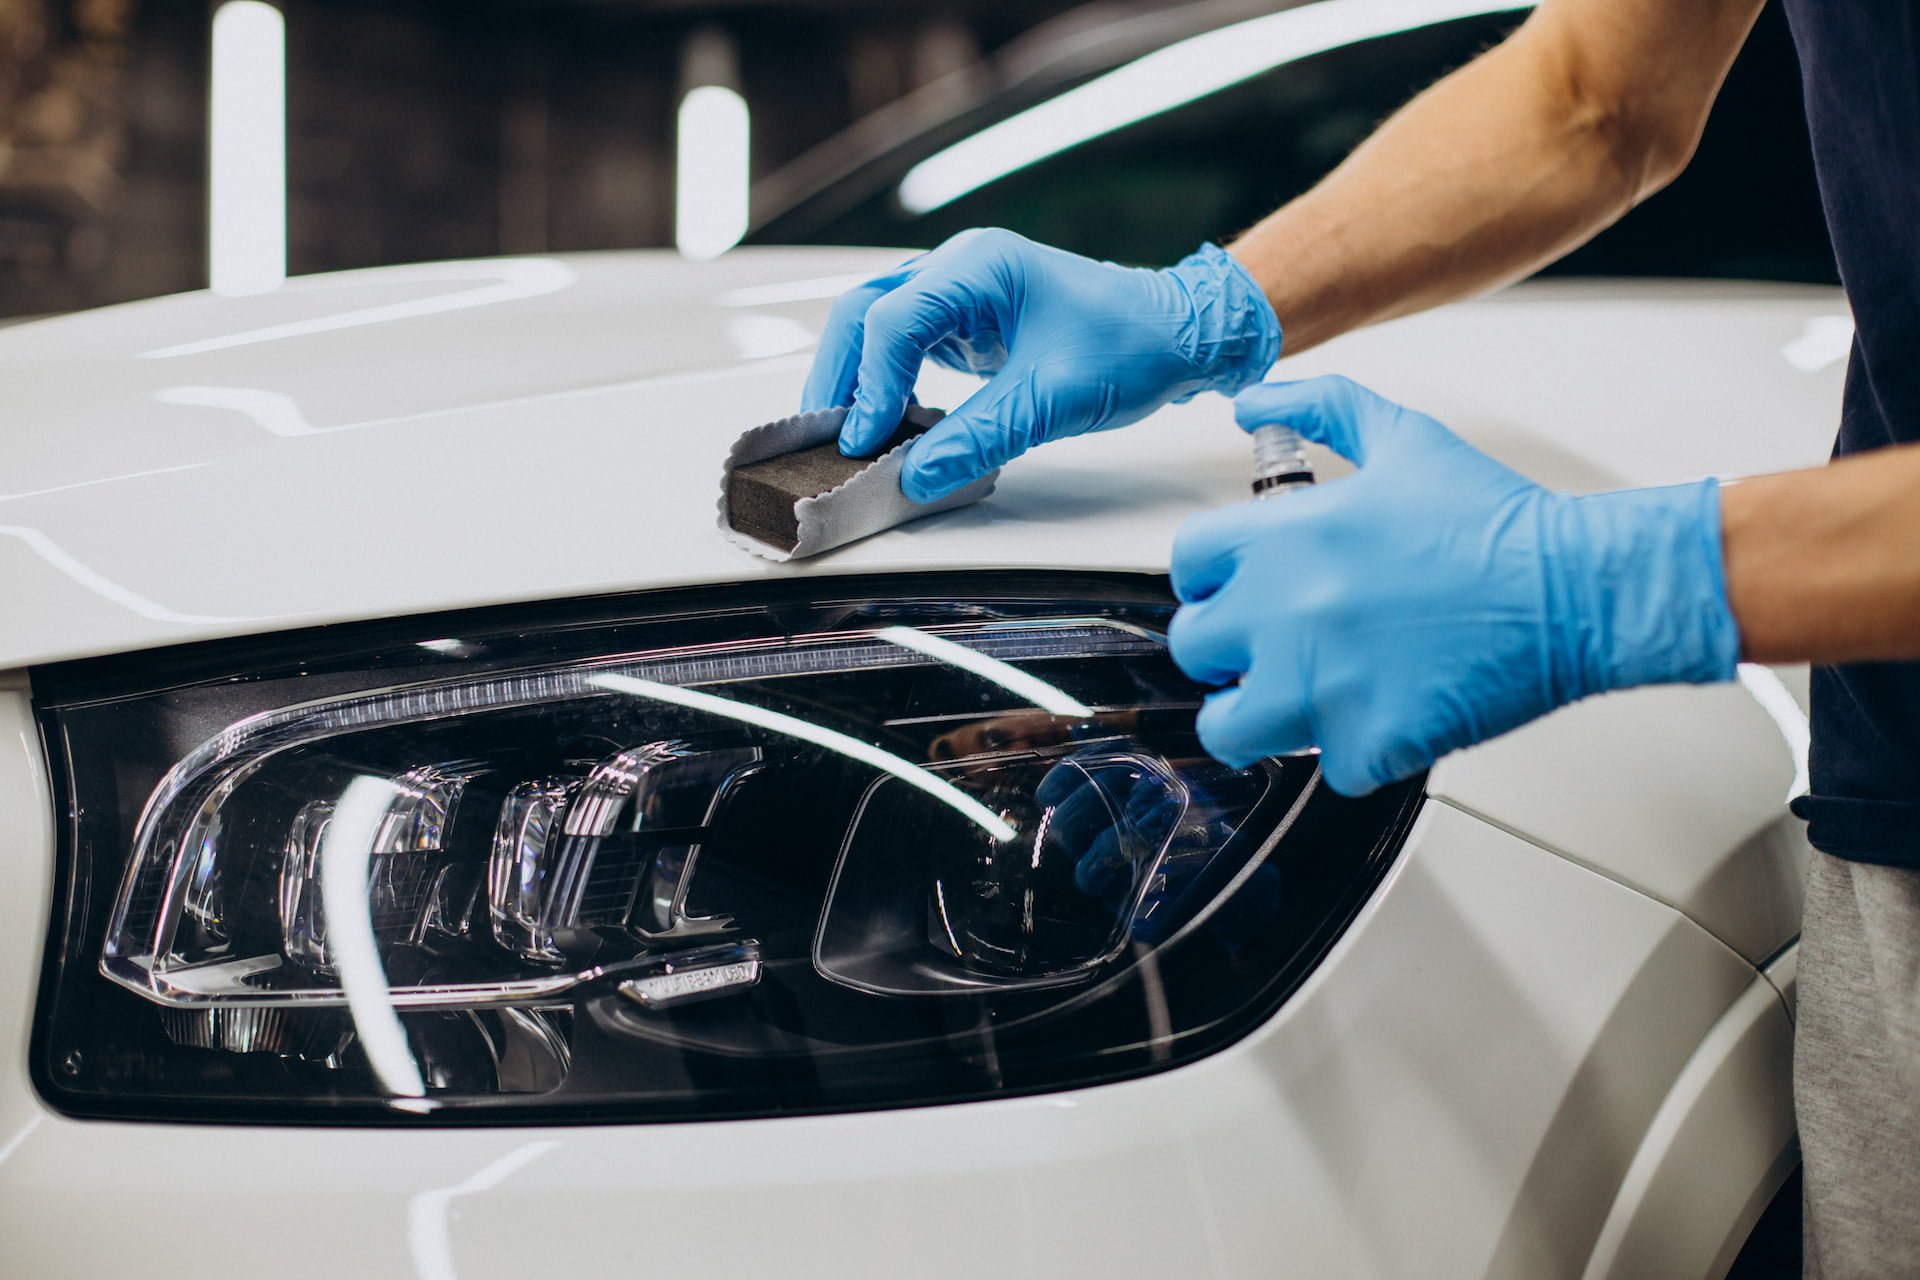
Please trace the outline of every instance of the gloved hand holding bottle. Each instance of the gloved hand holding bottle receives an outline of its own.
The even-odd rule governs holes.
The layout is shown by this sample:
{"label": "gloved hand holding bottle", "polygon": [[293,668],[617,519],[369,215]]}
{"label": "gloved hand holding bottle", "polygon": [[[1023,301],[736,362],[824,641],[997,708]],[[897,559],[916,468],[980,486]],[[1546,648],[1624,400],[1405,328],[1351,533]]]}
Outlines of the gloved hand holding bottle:
{"label": "gloved hand holding bottle", "polygon": [[1575,497],[1546,490],[1477,451],[1436,421],[1338,377],[1250,387],[1235,405],[1243,429],[1281,421],[1357,464],[1357,474],[1271,500],[1213,511],[1187,521],[1172,550],[1173,585],[1183,603],[1169,632],[1173,658],[1195,680],[1234,687],[1210,695],[1198,718],[1204,747],[1229,765],[1318,746],[1326,782],[1352,796],[1417,772],[1451,750],[1483,741],[1582,697],[1646,683],[1723,681],[1732,677],[1740,646],[1722,571],[1719,490],[1715,481]]}
{"label": "gloved hand holding bottle", "polygon": [[841,451],[858,457],[874,452],[893,433],[909,400],[923,359],[989,376],[984,386],[909,448],[900,486],[909,499],[925,503],[953,491],[1044,441],[1131,424],[1167,404],[1209,389],[1231,394],[1262,377],[1279,355],[1282,333],[1270,305],[1247,270],[1217,246],[1206,245],[1175,266],[1161,271],[1119,267],[1035,243],[1006,230],[968,231],[847,293],[835,304],[803,396],[803,409],[853,405],[841,434]]}

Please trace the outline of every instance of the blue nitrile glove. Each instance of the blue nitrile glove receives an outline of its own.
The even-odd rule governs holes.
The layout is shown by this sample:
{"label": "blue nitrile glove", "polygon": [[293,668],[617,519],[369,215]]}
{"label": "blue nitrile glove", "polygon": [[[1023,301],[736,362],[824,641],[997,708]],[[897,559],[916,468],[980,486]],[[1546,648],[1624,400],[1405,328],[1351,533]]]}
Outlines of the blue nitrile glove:
{"label": "blue nitrile glove", "polygon": [[1183,526],[1172,553],[1173,584],[1183,604],[1171,625],[1170,646],[1177,663],[1198,681],[1239,686],[1211,695],[1199,715],[1198,734],[1210,753],[1233,766],[1318,745],[1325,779],[1337,791],[1354,796],[1416,772],[1448,751],[1485,740],[1584,696],[1645,683],[1722,681],[1733,677],[1739,642],[1724,586],[1716,482],[1578,496],[1550,492],[1478,452],[1436,421],[1338,377],[1249,388],[1235,406],[1243,429],[1282,422],[1358,464],[1351,478],[1197,516]]}
{"label": "blue nitrile glove", "polygon": [[898,426],[925,356],[951,368],[990,376],[988,383],[909,448],[901,488],[913,502],[932,502],[1045,441],[1130,424],[1170,402],[1210,389],[1231,394],[1262,377],[1279,355],[1281,331],[1270,305],[1243,265],[1211,243],[1165,271],[1126,268],[1040,245],[1007,230],[971,230],[842,296],[834,306],[803,395],[803,409],[853,404],[839,437],[843,453],[860,457],[876,451]]}

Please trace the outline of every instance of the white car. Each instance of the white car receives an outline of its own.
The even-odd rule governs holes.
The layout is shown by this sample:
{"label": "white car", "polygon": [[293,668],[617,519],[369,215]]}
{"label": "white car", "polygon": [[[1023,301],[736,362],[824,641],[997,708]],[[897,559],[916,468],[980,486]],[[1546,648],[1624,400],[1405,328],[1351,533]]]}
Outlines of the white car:
{"label": "white car", "polygon": [[[1194,746],[1194,688],[1164,656],[1167,549],[1183,517],[1247,497],[1251,451],[1217,396],[1016,460],[989,499],[811,560],[774,564],[741,551],[715,528],[721,459],[739,431],[792,411],[829,297],[898,256],[881,250],[745,250],[702,265],[650,253],[456,263],[297,279],[269,296],[148,301],[1,331],[0,803],[7,887],[0,910],[0,1272],[25,1277],[512,1277],[631,1273],[864,1277],[1718,1277],[1798,1161],[1788,1086],[1802,832],[1784,808],[1805,760],[1798,673],[1748,667],[1735,685],[1638,691],[1582,703],[1360,802],[1319,788],[1311,756],[1228,772]],[[1824,457],[1847,331],[1840,295],[1824,287],[1538,284],[1344,338],[1285,367],[1346,373],[1427,411],[1543,483],[1584,489],[1807,465]],[[968,380],[933,371],[920,399],[951,408]]]}

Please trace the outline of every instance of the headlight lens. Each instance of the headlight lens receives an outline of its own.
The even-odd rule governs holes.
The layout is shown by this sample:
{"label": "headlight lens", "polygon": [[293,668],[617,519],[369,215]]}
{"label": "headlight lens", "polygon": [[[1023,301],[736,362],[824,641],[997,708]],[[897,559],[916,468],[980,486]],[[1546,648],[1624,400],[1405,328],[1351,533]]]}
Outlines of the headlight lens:
{"label": "headlight lens", "polygon": [[1165,586],[1148,580],[1000,577],[794,583],[441,620],[461,638],[397,640],[394,624],[40,671],[35,690],[71,813],[34,1066],[48,1097],[74,1112],[256,1118],[648,1118],[855,1109],[1084,1085],[1154,1070],[1212,1051],[1259,1023],[1297,983],[1383,873],[1420,793],[1411,783],[1355,803],[1318,791],[1310,756],[1229,771],[1199,750],[1191,726],[1201,693],[1165,656]]}

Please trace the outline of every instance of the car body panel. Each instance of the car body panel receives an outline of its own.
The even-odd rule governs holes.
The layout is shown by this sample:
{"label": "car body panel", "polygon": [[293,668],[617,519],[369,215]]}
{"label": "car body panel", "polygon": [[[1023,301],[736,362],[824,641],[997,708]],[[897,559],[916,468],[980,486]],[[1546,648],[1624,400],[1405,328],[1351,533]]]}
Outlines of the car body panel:
{"label": "car body panel", "polygon": [[1806,728],[1800,705],[1774,714],[1802,714],[1801,724],[1782,726],[1743,684],[1644,688],[1579,703],[1479,747],[1449,756],[1430,776],[1428,792],[1634,886],[1679,909],[1758,965],[1799,932],[1806,853],[1803,824],[1784,808],[1804,767]]}
{"label": "car body panel", "polygon": [[[1791,1095],[1778,1087],[1793,1058],[1793,1026],[1777,989],[1765,979],[1754,980],[1704,1040],[1663,1103],[1626,1174],[1582,1280],[1635,1280],[1658,1275],[1725,1276],[1764,1211],[1800,1161]],[[1771,1175],[1757,1185],[1718,1176],[1730,1164],[1747,1171],[1771,1160]],[[1717,1246],[1698,1225],[1723,1222],[1728,1230]]]}
{"label": "car body panel", "polygon": [[[908,525],[811,561],[772,564],[732,546],[714,527],[720,459],[739,430],[793,410],[828,298],[898,258],[887,250],[748,250],[702,265],[651,252],[451,264],[312,277],[266,298],[169,298],[0,331],[0,376],[20,390],[0,450],[0,574],[9,604],[0,668],[309,625],[618,591],[788,576],[1016,567],[1163,572],[1178,524],[1194,511],[1245,499],[1251,453],[1223,398],[1205,395],[1124,431],[1056,443],[1015,462],[985,503]],[[1342,371],[1436,415],[1503,460],[1550,485],[1586,490],[1809,465],[1825,456],[1848,332],[1840,294],[1818,287],[1573,282],[1532,285],[1358,333],[1282,364],[1283,375]],[[1432,777],[1432,794],[1671,904],[1758,964],[1796,930],[1802,831],[1781,805],[1796,773],[1792,735],[1743,688],[1714,690],[1652,690],[1589,702],[1444,763]],[[920,383],[926,403],[957,405],[972,380],[934,369]],[[1345,465],[1320,453],[1328,478]]]}
{"label": "car body panel", "polygon": [[[1146,1273],[1224,1277],[1287,1274],[1579,1276],[1637,1145],[1711,1032],[1758,979],[1751,967],[1672,909],[1440,803],[1424,811],[1391,878],[1292,1002],[1244,1041],[1201,1062],[1136,1081],[1067,1093],[896,1112],[724,1123],[430,1131],[111,1124],[55,1116],[32,1094],[18,1052],[0,1082],[0,1236],[23,1275],[109,1275],[130,1255],[153,1280],[211,1274],[497,1276],[649,1266],[707,1272],[762,1270],[773,1257],[795,1275],[1074,1278]],[[0,904],[0,937],[14,948],[40,924],[49,850],[25,849],[25,892]],[[1716,1172],[1731,1185],[1759,1187],[1780,1155],[1744,1144]],[[1711,1256],[1727,1227],[1702,1220],[1681,1224]],[[17,694],[0,705],[9,732],[26,724]],[[100,1229],[74,1230],[80,1188]],[[22,788],[21,761],[9,757],[0,786]]]}
{"label": "car body panel", "polygon": [[[696,266],[653,253],[452,265],[314,278],[262,299],[165,299],[0,332],[0,374],[19,390],[0,450],[0,572],[10,609],[0,640],[0,799],[11,888],[0,913],[0,1015],[0,1227],[9,1266],[47,1276],[108,1274],[137,1254],[145,1275],[499,1275],[631,1265],[763,1270],[768,1258],[846,1276],[1272,1274],[1569,1276],[1623,1274],[1655,1239],[1691,1258],[1719,1259],[1791,1162],[1782,1025],[1792,952],[1757,974],[1796,928],[1802,835],[1783,807],[1803,768],[1802,680],[1639,691],[1592,700],[1442,763],[1399,865],[1299,994],[1243,1041],[1194,1065],[1113,1086],[950,1107],[752,1122],[416,1131],[100,1123],[51,1113],[29,1083],[26,1046],[53,872],[53,812],[23,669],[43,662],[339,622],[462,608],[760,578],[1007,567],[1161,572],[1184,517],[1246,496],[1251,454],[1223,398],[1204,396],[1123,432],[1051,445],[1010,466],[992,498],[809,561],[778,566],[740,552],[713,528],[720,458],[739,429],[792,410],[829,297],[895,252],[765,250]],[[1615,283],[1539,284],[1366,331],[1286,362],[1284,375],[1341,371],[1432,413],[1541,482],[1579,490],[1808,465],[1825,456],[1845,345],[1843,303],[1832,289]],[[1678,1219],[1660,1208],[1702,1151],[1724,1152],[1711,1202]],[[970,380],[934,370],[920,384],[927,404],[957,405]],[[73,1231],[79,1203],[112,1229]]]}
{"label": "car body panel", "polygon": [[[1015,463],[987,502],[891,532],[813,561],[769,566],[726,542],[713,526],[721,457],[741,429],[793,411],[828,298],[852,279],[898,259],[886,251],[757,250],[701,265],[650,252],[403,268],[311,278],[259,299],[163,298],[0,331],[0,375],[12,390],[0,455],[0,564],[11,624],[0,633],[0,669],[172,643],[405,613],[785,574],[940,568],[1047,567],[1164,571],[1172,536],[1187,514],[1245,498],[1250,453],[1223,399],[1206,395],[1122,433],[1055,444]],[[1496,455],[1550,485],[1595,488],[1809,464],[1825,456],[1839,388],[1839,358],[1809,372],[1782,354],[1843,311],[1838,292],[1809,286],[1537,285],[1358,333],[1281,366],[1291,376],[1338,369],[1435,414]],[[971,380],[939,370],[922,380],[922,399],[952,408]]]}
{"label": "car body panel", "polygon": [[0,909],[0,998],[0,1047],[5,1050],[4,1067],[0,1067],[0,1187],[5,1186],[8,1154],[27,1128],[45,1112],[27,1080],[27,1050],[52,904],[54,861],[54,807],[24,676],[0,675],[0,832],[8,889]]}

